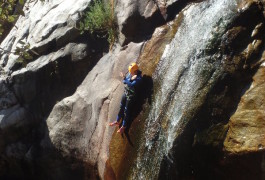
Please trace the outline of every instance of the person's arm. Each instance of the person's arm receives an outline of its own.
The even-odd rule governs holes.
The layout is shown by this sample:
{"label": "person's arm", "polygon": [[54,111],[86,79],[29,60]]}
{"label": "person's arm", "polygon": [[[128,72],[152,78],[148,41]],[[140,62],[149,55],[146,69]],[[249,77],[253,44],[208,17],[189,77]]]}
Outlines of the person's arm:
{"label": "person's arm", "polygon": [[124,73],[122,72],[120,72],[120,77],[122,77],[124,79],[126,77]]}
{"label": "person's arm", "polygon": [[129,78],[126,78],[122,81],[130,87],[133,87],[134,86],[138,83],[139,79],[138,77],[136,78],[135,78],[131,83]]}

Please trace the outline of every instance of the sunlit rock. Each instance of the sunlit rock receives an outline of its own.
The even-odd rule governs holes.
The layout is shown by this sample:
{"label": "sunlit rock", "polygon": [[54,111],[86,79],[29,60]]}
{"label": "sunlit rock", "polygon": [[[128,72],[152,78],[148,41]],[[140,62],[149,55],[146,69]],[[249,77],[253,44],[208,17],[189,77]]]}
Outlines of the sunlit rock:
{"label": "sunlit rock", "polygon": [[238,107],[235,113],[231,118],[229,124],[229,130],[226,138],[224,143],[224,147],[227,152],[233,154],[241,154],[255,152],[259,151],[264,150],[265,144],[265,116],[264,107],[265,95],[264,91],[265,87],[265,68],[261,67],[257,72],[253,78],[253,82],[250,87],[242,97]]}

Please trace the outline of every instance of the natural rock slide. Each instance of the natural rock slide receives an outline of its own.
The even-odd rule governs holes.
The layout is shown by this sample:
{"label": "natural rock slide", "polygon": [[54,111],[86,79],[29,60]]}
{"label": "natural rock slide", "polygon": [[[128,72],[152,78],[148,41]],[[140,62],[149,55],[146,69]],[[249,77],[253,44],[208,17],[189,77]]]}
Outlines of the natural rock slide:
{"label": "natural rock slide", "polygon": [[[265,145],[264,128],[265,122],[264,105],[264,45],[265,35],[264,2],[260,0],[222,0],[190,1],[178,0],[114,1],[119,33],[118,42],[109,51],[106,39],[95,38],[87,33],[81,35],[76,27],[80,20],[82,14],[91,2],[87,0],[49,0],[43,1],[26,1],[25,16],[20,16],[15,26],[1,43],[0,47],[13,52],[22,42],[30,44],[30,48],[37,52],[32,60],[24,68],[17,60],[18,56],[2,51],[0,58],[0,179],[178,179],[265,179],[264,150]],[[143,73],[142,89],[133,111],[132,120],[128,133],[121,135],[116,133],[116,129],[107,125],[116,118],[124,86],[118,74],[126,71],[129,64],[134,61],[138,63]]]}

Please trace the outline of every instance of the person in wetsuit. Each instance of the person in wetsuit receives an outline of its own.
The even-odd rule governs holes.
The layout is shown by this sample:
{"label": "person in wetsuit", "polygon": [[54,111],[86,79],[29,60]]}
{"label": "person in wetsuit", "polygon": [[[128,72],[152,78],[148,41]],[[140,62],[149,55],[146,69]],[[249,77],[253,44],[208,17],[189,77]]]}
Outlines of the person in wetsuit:
{"label": "person in wetsuit", "polygon": [[123,80],[124,85],[125,83],[125,88],[124,93],[121,100],[119,113],[118,114],[116,121],[110,123],[110,126],[115,126],[113,125],[119,126],[119,121],[122,120],[122,124],[121,128],[116,132],[121,133],[123,133],[130,119],[131,111],[133,104],[135,100],[137,88],[142,78],[141,72],[139,69],[137,64],[136,63],[132,63],[128,68],[129,72],[127,76],[125,76],[122,72],[121,75],[124,79]]}

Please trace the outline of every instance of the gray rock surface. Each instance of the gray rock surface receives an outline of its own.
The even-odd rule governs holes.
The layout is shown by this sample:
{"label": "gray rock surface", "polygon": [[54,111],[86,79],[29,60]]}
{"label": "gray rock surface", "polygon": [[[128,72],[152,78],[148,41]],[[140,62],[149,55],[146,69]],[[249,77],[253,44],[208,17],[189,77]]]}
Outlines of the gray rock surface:
{"label": "gray rock surface", "polygon": [[[26,112],[25,107],[20,106],[22,102],[26,106],[35,99],[39,92],[37,83],[44,77],[39,77],[38,73],[48,68],[48,74],[54,74],[59,68],[60,61],[63,62],[70,56],[70,61],[75,62],[85,59],[88,55],[87,50],[87,44],[67,43],[79,36],[75,28],[76,21],[80,18],[80,14],[88,5],[90,1],[85,0],[73,1],[68,0],[64,1],[60,0],[55,0],[53,1],[27,1],[24,10],[24,16],[20,16],[15,26],[1,44],[0,47],[8,51],[14,52],[16,48],[21,46],[20,41],[30,44],[32,50],[33,49],[40,54],[39,58],[28,64],[27,67],[20,69],[12,73],[18,57],[12,53],[2,52],[0,62],[2,66],[0,85],[0,92],[1,96],[0,103],[0,113],[1,111],[0,126],[2,129],[16,124],[27,118],[25,116]],[[57,45],[52,49],[50,47],[52,42]],[[55,68],[49,69],[52,65]]]}
{"label": "gray rock surface", "polygon": [[74,95],[66,98],[56,104],[48,118],[47,123],[49,131],[49,136],[54,146],[61,151],[63,155],[77,158],[88,162],[94,166],[97,166],[101,178],[104,178],[104,173],[105,163],[108,157],[108,147],[114,128],[108,126],[108,122],[115,119],[119,109],[119,104],[123,91],[123,85],[119,76],[120,71],[126,72],[129,64],[138,58],[143,43],[137,44],[132,44],[131,42],[125,50],[120,51],[118,46],[114,51],[109,53],[102,58],[88,75],[83,82],[78,88]]}
{"label": "gray rock surface", "polygon": [[[0,119],[0,127],[3,129],[10,126],[14,125],[26,119],[25,115],[26,111],[24,107],[21,107],[20,103],[23,102],[23,104],[29,104],[37,98],[39,91],[37,85],[38,81],[40,80],[37,74],[44,69],[45,69],[55,62],[55,60],[58,65],[61,61],[65,61],[65,57],[70,56],[72,61],[74,62],[85,58],[87,54],[86,50],[87,46],[84,44],[78,44],[70,43],[65,47],[56,52],[43,56],[34,61],[30,63],[26,67],[12,73],[11,78],[2,79],[0,82],[1,97],[0,104],[0,110],[1,114]],[[8,85],[7,81],[11,81]],[[20,101],[18,103],[17,97]],[[56,73],[51,71],[50,73]]]}
{"label": "gray rock surface", "polygon": [[164,24],[167,19],[168,15],[167,10],[172,4],[179,0],[164,1],[166,0],[155,0],[157,1],[149,0],[146,1],[136,0],[125,1],[121,0],[117,0],[115,6],[115,12],[117,16],[118,25],[120,34],[119,35],[119,40],[120,44],[126,44],[131,41],[136,42],[142,41],[142,40],[146,39],[146,36],[150,36],[153,32],[155,28],[162,24]]}
{"label": "gray rock surface", "polygon": [[0,93],[1,97],[0,102],[0,110],[9,108],[10,107],[16,104],[17,104],[17,100],[14,94],[15,93],[13,93],[9,90],[7,85],[5,81],[5,79],[0,79]]}
{"label": "gray rock surface", "polygon": [[[51,51],[55,51],[57,48],[51,49],[51,46],[61,47],[72,40],[76,38],[79,34],[75,27],[76,21],[80,19],[80,13],[87,7],[91,0],[79,0],[75,1],[69,0],[54,0],[52,1],[28,1],[24,8],[25,16],[20,16],[16,23],[16,27],[13,28],[9,34],[2,43],[0,47],[8,51],[14,52],[16,48],[21,46],[20,41],[30,44],[31,48],[40,54],[46,54]],[[9,71],[13,67],[16,60],[18,56],[11,54],[6,53],[2,55],[0,62],[6,71]]]}
{"label": "gray rock surface", "polygon": [[[155,106],[144,108],[143,116],[157,116],[160,122],[160,115],[168,121],[163,123],[153,121],[148,129],[154,129],[149,136],[142,137],[157,141],[156,128],[168,128],[167,146],[173,153],[176,141],[177,131],[182,128],[189,131],[185,124],[179,126],[176,118],[181,117],[183,121],[192,116],[203,104],[204,98],[208,92],[203,87],[213,75],[215,62],[219,67],[222,56],[209,56],[207,60],[207,66],[197,66],[203,58],[204,49],[208,50],[206,40],[213,38],[209,45],[213,45],[211,53],[219,53],[219,51],[231,51],[228,40],[237,40],[243,37],[251,37],[243,32],[250,32],[254,28],[251,38],[257,39],[247,49],[248,57],[260,48],[263,42],[263,26],[259,24],[264,21],[264,17],[257,16],[261,3],[254,5],[253,1],[243,1],[249,4],[253,11],[240,12],[245,16],[237,21],[236,28],[232,29],[222,40],[218,33],[225,31],[226,18],[221,17],[227,13],[235,13],[237,9],[221,8],[222,14],[218,8],[222,7],[222,3],[235,5],[234,1],[205,1],[184,7],[192,1],[178,0],[146,0],[115,1],[115,12],[117,16],[119,32],[119,45],[114,45],[110,52],[106,53],[106,41],[93,38],[85,34],[81,36],[75,27],[81,15],[89,4],[91,0],[46,0],[42,2],[38,0],[29,0],[24,8],[25,16],[20,16],[14,28],[1,44],[1,48],[12,52],[24,42],[39,55],[34,54],[34,59],[24,67],[20,66],[17,62],[18,57],[12,53],[2,52],[0,58],[0,178],[31,179],[104,179],[116,177],[119,172],[124,176],[126,168],[132,167],[127,161],[120,165],[118,161],[111,161],[110,143],[113,139],[120,142],[119,146],[123,146],[124,142],[112,135],[118,128],[108,126],[109,122],[116,119],[123,90],[123,85],[119,75],[120,71],[127,72],[127,68],[130,63],[136,60],[144,49],[141,67],[145,67],[144,73],[150,75],[156,80],[156,74],[162,77],[157,88],[166,93],[154,94]],[[133,151],[126,151],[133,159],[140,150],[136,147],[142,142],[144,147],[149,144],[148,156],[137,158],[137,161],[149,159],[145,165],[131,161],[133,165],[140,167],[141,171],[133,171],[140,179],[144,178],[142,167],[150,174],[149,178],[154,177],[155,172],[160,172],[162,177],[172,178],[171,169],[174,175],[178,175],[175,165],[179,166],[186,171],[179,160],[173,161],[169,155],[164,159],[171,167],[166,164],[162,167],[158,161],[162,160],[156,154],[157,148],[161,152],[163,148],[156,146],[151,147],[155,151],[149,151],[152,144],[138,141],[142,134],[137,134]],[[163,30],[157,30],[157,34],[166,33],[164,39],[155,39],[153,43],[147,43],[148,48],[143,48],[144,41],[149,39],[157,27],[175,18],[178,13],[174,23],[168,23],[172,31],[168,33]],[[246,22],[252,22],[251,16],[259,18],[257,24],[253,20],[253,27],[247,28]],[[236,61],[242,61],[246,59],[228,59],[227,62],[237,66]],[[201,10],[194,8],[201,3],[206,3]],[[222,44],[222,48],[215,49],[215,41]],[[179,144],[181,151],[192,151]],[[219,2],[210,12],[209,9],[214,2]],[[138,127],[135,129],[148,132],[146,129]],[[162,110],[158,112],[158,107],[164,103]],[[171,127],[165,124],[170,124],[169,120],[174,120]],[[159,67],[153,75],[156,63]],[[202,97],[203,101],[196,101],[197,97]],[[171,37],[176,37],[168,46]],[[205,77],[203,81],[199,80],[199,76]],[[132,126],[139,126],[135,120]],[[191,157],[185,156],[184,162]],[[139,122],[146,123],[140,117]],[[185,178],[194,178],[188,174]],[[209,60],[217,58],[214,63]],[[236,46],[242,42],[236,41]],[[197,106],[194,111],[192,105]],[[113,168],[118,164],[120,168]],[[184,115],[179,117],[178,112]],[[190,164],[184,164],[191,168]],[[211,169],[216,170],[214,165]],[[239,25],[243,26],[240,30]]]}
{"label": "gray rock surface", "polygon": [[[75,168],[79,174],[80,169],[86,169],[82,163],[87,164],[92,167],[96,167],[96,171],[88,169],[91,178],[96,176],[97,172],[103,180],[107,160],[109,156],[109,143],[115,128],[109,128],[108,121],[116,119],[121,96],[123,92],[123,85],[119,76],[120,71],[127,72],[128,64],[138,59],[143,43],[134,44],[129,42],[133,40],[140,42],[146,34],[150,34],[155,27],[164,20],[160,12],[160,7],[153,1],[118,1],[116,10],[120,29],[126,37],[121,37],[121,41],[126,41],[127,47],[114,47],[112,51],[103,56],[104,47],[98,42],[94,42],[90,39],[83,39],[75,27],[80,15],[90,2],[89,0],[49,0],[45,1],[27,1],[24,9],[25,15],[19,17],[16,25],[2,43],[0,47],[10,52],[14,52],[17,47],[21,47],[21,41],[27,44],[39,55],[34,55],[34,59],[24,67],[18,66],[17,61],[18,56],[12,53],[2,52],[0,56],[1,73],[0,90],[1,97],[0,102],[0,138],[9,137],[0,143],[0,170],[0,177],[10,173],[7,167],[16,167],[19,171],[13,178],[27,178],[31,174],[23,174],[23,166],[22,159],[27,161],[30,171],[35,173],[41,170],[46,178],[64,179]],[[145,25],[140,29],[133,29],[142,25]],[[89,71],[89,73],[81,85],[80,84]],[[37,163],[37,166],[32,165],[33,161]],[[95,65],[98,59],[104,57]],[[32,177],[42,176],[38,174]]]}
{"label": "gray rock surface", "polygon": [[[0,177],[23,178],[40,177],[42,174],[33,175],[29,173],[25,173],[23,167],[27,164],[28,170],[35,173],[43,169],[44,177],[51,178],[66,178],[68,174],[62,175],[60,167],[63,163],[58,154],[54,153],[54,146],[48,141],[40,141],[47,130],[45,121],[49,113],[56,102],[72,94],[102,54],[104,47],[96,47],[102,42],[96,42],[89,39],[81,39],[79,33],[75,28],[76,21],[80,19],[80,13],[86,8],[90,1],[84,0],[72,1],[53,0],[55,1],[32,1],[26,3],[24,10],[26,16],[20,16],[14,28],[1,44],[0,47],[8,51],[14,52],[17,47],[21,46],[20,41],[30,44],[30,48],[40,54],[23,68],[18,66],[16,61],[18,57],[12,53],[1,52],[0,57],[0,119],[0,137],[2,140],[0,143]],[[55,172],[51,174],[47,172],[50,167],[53,167]],[[52,162],[54,156],[58,156],[57,162]],[[38,166],[31,165],[34,161],[38,161]],[[16,174],[10,170],[15,168],[17,169]],[[70,171],[70,164],[66,169]],[[40,149],[43,147],[47,149]]]}

